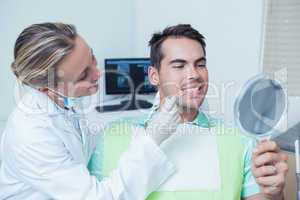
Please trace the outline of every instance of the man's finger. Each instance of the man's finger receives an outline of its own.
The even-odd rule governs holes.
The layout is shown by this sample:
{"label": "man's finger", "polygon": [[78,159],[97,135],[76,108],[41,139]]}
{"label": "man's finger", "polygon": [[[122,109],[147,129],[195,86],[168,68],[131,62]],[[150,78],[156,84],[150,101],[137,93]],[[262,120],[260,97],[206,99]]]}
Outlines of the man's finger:
{"label": "man's finger", "polygon": [[257,156],[266,152],[279,152],[280,150],[280,149],[276,142],[272,141],[263,141],[254,149],[253,154],[254,152],[254,156]]}
{"label": "man's finger", "polygon": [[274,175],[278,172],[277,171],[276,167],[272,166],[273,165],[269,165],[267,166],[263,166],[258,168],[254,168],[253,171],[253,176],[257,178],[259,177],[268,176]]}
{"label": "man's finger", "polygon": [[283,174],[278,174],[275,176],[270,176],[260,177],[256,178],[256,182],[260,185],[264,187],[281,187],[285,182],[285,178]]}
{"label": "man's finger", "polygon": [[164,99],[162,105],[159,110],[165,114],[173,115],[178,110],[177,107],[176,102],[178,97],[174,96],[169,96],[165,98]]}
{"label": "man's finger", "polygon": [[277,194],[281,193],[282,189],[281,187],[271,187],[273,186],[269,187],[268,186],[266,187],[261,187],[261,191],[263,194],[271,197]]}
{"label": "man's finger", "polygon": [[175,96],[169,96],[171,97],[166,97],[162,107],[164,110],[165,111],[169,112],[167,111],[169,111],[175,106],[177,97]]}
{"label": "man's finger", "polygon": [[253,163],[255,167],[259,167],[265,165],[274,163],[279,162],[281,162],[281,153],[266,152],[266,153],[260,155],[255,157],[254,155],[253,159]]}
{"label": "man's finger", "polygon": [[276,167],[278,173],[282,173],[285,177],[287,175],[289,168],[288,169],[288,164],[284,161],[282,162],[276,163],[275,167]]}

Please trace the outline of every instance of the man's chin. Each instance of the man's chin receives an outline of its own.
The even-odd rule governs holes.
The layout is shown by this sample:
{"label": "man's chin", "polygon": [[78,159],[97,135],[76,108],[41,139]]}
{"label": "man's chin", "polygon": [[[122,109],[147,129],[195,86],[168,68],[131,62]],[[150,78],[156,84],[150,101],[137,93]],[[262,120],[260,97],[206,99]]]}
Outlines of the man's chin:
{"label": "man's chin", "polygon": [[186,104],[179,107],[183,108],[182,109],[182,111],[187,112],[194,112],[199,110],[200,106],[199,104]]}
{"label": "man's chin", "polygon": [[184,112],[194,112],[199,110],[201,105],[202,105],[203,100],[199,101],[200,100],[194,100],[196,101],[183,102],[181,106],[180,104],[180,106]]}

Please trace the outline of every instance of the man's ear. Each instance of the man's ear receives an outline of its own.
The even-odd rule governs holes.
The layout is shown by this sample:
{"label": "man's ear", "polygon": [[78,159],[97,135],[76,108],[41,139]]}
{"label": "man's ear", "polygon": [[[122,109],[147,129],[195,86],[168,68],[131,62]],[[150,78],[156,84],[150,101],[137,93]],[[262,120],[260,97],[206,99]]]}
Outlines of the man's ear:
{"label": "man's ear", "polygon": [[153,66],[149,66],[148,71],[148,77],[151,84],[155,86],[159,86],[159,73],[157,68]]}

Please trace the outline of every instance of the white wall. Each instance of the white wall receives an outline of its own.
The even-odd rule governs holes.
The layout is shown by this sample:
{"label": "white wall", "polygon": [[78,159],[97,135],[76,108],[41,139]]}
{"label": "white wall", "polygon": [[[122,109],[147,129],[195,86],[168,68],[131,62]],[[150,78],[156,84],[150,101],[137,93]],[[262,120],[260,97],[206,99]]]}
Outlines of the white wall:
{"label": "white wall", "polygon": [[[224,102],[225,106],[221,108],[219,101],[210,98],[211,107],[218,110],[218,114],[231,113],[234,96],[240,85],[250,77],[258,72],[259,66],[260,43],[262,29],[263,1],[259,0],[246,1],[236,0],[221,1],[213,0],[188,0],[184,1],[176,0],[113,0],[99,1],[95,0],[83,1],[61,1],[57,0],[47,1],[30,0],[26,1],[18,0],[1,0],[0,5],[0,75],[0,90],[3,95],[0,99],[0,122],[5,120],[15,104],[13,96],[14,79],[9,66],[13,59],[13,45],[19,33],[27,26],[33,23],[48,21],[59,21],[75,24],[78,30],[93,48],[99,62],[99,66],[103,66],[103,59],[107,57],[142,57],[149,56],[149,50],[146,44],[154,31],[161,30],[167,26],[182,23],[190,23],[207,37],[208,68],[211,82],[216,83],[219,88],[221,83],[236,82],[226,93]],[[101,87],[102,95],[106,92]]]}
{"label": "white wall", "polygon": [[[174,0],[153,0],[149,1],[141,0],[135,0],[134,43],[134,54],[138,56],[145,56],[149,55],[149,48],[147,48],[147,43],[154,31],[161,30],[167,26],[174,25],[180,23],[189,23],[203,34],[205,35],[207,43],[208,68],[211,82],[218,84],[225,83],[229,84],[231,80],[237,83],[226,93],[225,112],[232,118],[233,98],[240,85],[253,75],[257,74],[259,70],[263,12],[263,1],[259,0],[253,0],[249,1],[243,0],[229,0],[225,1],[213,0],[188,0],[184,1]],[[210,100],[210,104],[214,104],[212,107],[217,106],[218,112],[221,112],[220,104],[215,106],[215,100]],[[214,91],[210,89],[210,94]]]}
{"label": "white wall", "polygon": [[66,1],[54,0],[48,1],[30,0],[26,1],[18,0],[0,0],[0,42],[1,46],[0,51],[0,89],[1,93],[0,104],[0,122],[4,122],[15,104],[13,95],[14,81],[15,78],[10,70],[10,64],[13,60],[13,47],[18,35],[23,29],[31,24],[48,21],[57,21],[75,24],[79,32],[87,41],[93,49],[98,60],[99,66],[103,66],[103,59],[107,57],[128,57],[132,56],[132,21],[133,5],[132,0],[112,0]]}

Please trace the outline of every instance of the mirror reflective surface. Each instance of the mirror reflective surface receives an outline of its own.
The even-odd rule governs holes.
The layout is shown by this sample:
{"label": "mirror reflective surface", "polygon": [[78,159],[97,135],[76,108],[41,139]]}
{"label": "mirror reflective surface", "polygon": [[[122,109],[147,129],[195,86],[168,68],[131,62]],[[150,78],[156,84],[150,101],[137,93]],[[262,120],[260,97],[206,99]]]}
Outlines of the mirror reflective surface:
{"label": "mirror reflective surface", "polygon": [[244,85],[235,102],[234,111],[234,116],[236,124],[240,128],[243,133],[262,139],[273,138],[284,132],[287,126],[287,95],[285,89],[279,81],[270,78],[266,75],[262,74],[256,76],[252,78]]}

